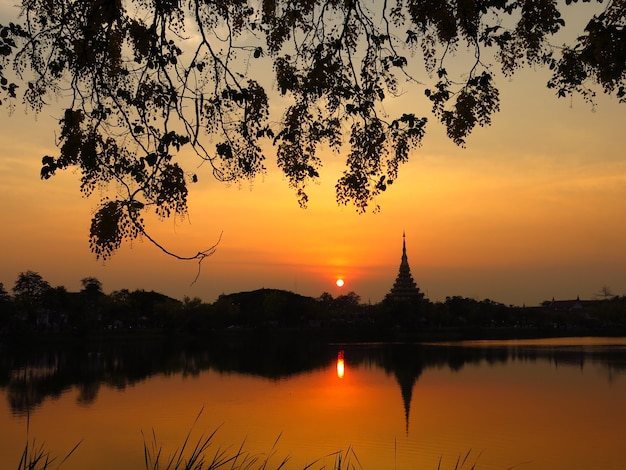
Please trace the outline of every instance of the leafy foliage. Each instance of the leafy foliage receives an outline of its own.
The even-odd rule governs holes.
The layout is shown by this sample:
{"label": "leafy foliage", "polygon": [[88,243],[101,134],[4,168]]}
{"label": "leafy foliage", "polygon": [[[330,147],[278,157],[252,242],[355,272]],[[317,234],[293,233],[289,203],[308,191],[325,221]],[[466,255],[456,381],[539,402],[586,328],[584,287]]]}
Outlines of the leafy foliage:
{"label": "leafy foliage", "polygon": [[37,301],[42,300],[46,293],[51,290],[50,284],[38,273],[31,271],[27,271],[25,272],[19,273],[18,277],[12,290],[16,298],[32,301]]}
{"label": "leafy foliage", "polygon": [[[311,0],[301,2],[228,0],[217,2],[194,0],[96,0],[87,2],[36,0],[22,0],[21,24],[0,25],[0,92],[2,103],[19,100],[38,112],[55,96],[66,108],[59,124],[59,155],[42,157],[41,177],[45,179],[68,167],[79,168],[83,195],[102,194],[91,224],[90,245],[97,257],[109,258],[123,241],[146,235],[143,215],[152,210],[160,217],[186,216],[188,185],[198,181],[199,174],[185,170],[181,156],[194,152],[218,180],[228,182],[252,178],[265,171],[264,138],[273,140],[277,161],[302,206],[308,204],[307,185],[320,176],[322,145],[338,152],[347,144],[346,168],[336,185],[338,203],[355,205],[358,211],[366,211],[398,176],[399,168],[423,139],[427,120],[414,109],[404,109],[399,116],[390,116],[383,105],[389,98],[400,96],[407,86],[423,87],[432,104],[432,111],[455,143],[462,146],[475,126],[487,126],[499,108],[499,92],[494,80],[497,64],[506,76],[525,65],[550,67],[554,75],[548,84],[560,97],[578,93],[593,100],[595,84],[624,103],[626,67],[626,0],[611,0],[591,19],[574,44],[556,47],[548,41],[566,25],[555,0],[394,0],[387,2]],[[270,113],[268,93],[258,70],[273,74],[271,85],[286,106],[278,117]],[[454,52],[465,50],[470,60],[465,70],[450,74]],[[214,247],[189,258],[206,257]]]}
{"label": "leafy foliage", "polygon": [[103,294],[101,281],[94,277],[88,277],[81,279],[81,287],[82,285],[81,293],[92,296],[98,296]]}

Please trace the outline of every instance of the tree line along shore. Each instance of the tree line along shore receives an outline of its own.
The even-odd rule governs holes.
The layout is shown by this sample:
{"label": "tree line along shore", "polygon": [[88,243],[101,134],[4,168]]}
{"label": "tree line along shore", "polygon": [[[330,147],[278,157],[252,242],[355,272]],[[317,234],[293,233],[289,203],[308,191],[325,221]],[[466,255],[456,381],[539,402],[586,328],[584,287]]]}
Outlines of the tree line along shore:
{"label": "tree line along shore", "polygon": [[326,292],[315,298],[277,289],[263,289],[222,295],[210,304],[197,298],[178,300],[153,291],[123,289],[106,295],[99,280],[93,277],[82,279],[80,292],[69,292],[63,287],[52,287],[38,274],[30,271],[19,275],[10,295],[0,282],[0,331],[7,337],[30,333],[62,334],[99,333],[163,333],[193,335],[205,332],[248,330],[252,329],[329,332],[375,340],[408,337],[423,339],[475,337],[481,338],[578,335],[582,334],[621,335],[626,331],[626,296],[616,296],[607,292],[593,300],[546,301],[535,307],[506,305],[489,299],[480,300],[452,295],[443,301],[433,302],[423,297],[402,300],[387,298],[376,304],[362,302],[354,291],[334,297]]}

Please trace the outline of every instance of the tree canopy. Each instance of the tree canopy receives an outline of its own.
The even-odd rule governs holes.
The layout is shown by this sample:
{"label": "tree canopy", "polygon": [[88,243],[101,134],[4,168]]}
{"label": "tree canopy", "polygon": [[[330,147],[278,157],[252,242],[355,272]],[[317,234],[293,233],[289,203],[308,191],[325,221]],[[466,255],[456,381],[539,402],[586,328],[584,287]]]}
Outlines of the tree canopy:
{"label": "tree canopy", "polygon": [[44,280],[40,274],[29,270],[25,272],[20,273],[12,290],[16,297],[26,299],[30,301],[40,301],[45,295],[52,288],[48,282]]}
{"label": "tree canopy", "polygon": [[[409,87],[421,88],[432,104],[432,111],[455,143],[461,146],[475,127],[489,125],[500,104],[495,72],[508,76],[524,65],[549,67],[553,75],[547,84],[560,98],[578,92],[591,101],[597,89],[626,102],[626,0],[608,0],[567,45],[550,43],[565,24],[561,11],[576,0],[558,4],[553,0],[263,0],[90,0],[21,0],[21,15],[13,22],[0,25],[0,101],[11,108],[19,101],[38,112],[54,98],[64,107],[59,118],[58,154],[42,156],[41,178],[46,179],[69,167],[79,168],[83,195],[101,195],[91,222],[90,247],[97,257],[107,258],[126,240],[147,235],[144,217],[149,210],[161,217],[185,216],[189,186],[210,173],[221,182],[247,180],[265,171],[267,142],[274,144],[277,161],[302,207],[307,205],[306,185],[319,177],[321,144],[346,155],[345,170],[335,186],[338,204],[354,204],[359,212],[378,207],[373,200],[397,178],[399,168],[424,138],[427,121],[423,110],[405,109],[393,117],[383,105]],[[468,59],[465,69],[452,72],[451,59],[460,52]],[[188,167],[181,156],[194,152],[204,165]],[[191,257],[204,258],[215,247]]]}

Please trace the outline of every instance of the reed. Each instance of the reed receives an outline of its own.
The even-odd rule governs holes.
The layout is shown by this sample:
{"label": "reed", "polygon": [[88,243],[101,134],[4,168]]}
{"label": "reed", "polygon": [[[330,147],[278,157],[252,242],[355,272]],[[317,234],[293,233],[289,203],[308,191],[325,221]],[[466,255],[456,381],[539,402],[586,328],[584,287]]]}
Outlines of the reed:
{"label": "reed", "polygon": [[[30,415],[27,415],[26,430],[26,443],[17,467],[18,470],[49,470],[57,460],[46,447],[45,443],[37,443],[35,439],[30,440]],[[55,468],[59,468],[76,450],[83,440],[81,440],[62,458]]]}
{"label": "reed", "polygon": [[[209,435],[202,434],[196,439],[192,441],[192,432],[202,413],[201,409],[180,446],[168,456],[164,456],[162,446],[158,441],[155,431],[152,431],[150,442],[147,441],[144,434],[144,458],[145,470],[214,470],[224,468],[232,470],[281,470],[285,468],[289,460],[289,456],[279,459],[276,463],[272,463],[277,454],[277,446],[281,436],[278,436],[267,454],[253,455],[244,450],[245,441],[234,451],[217,445],[216,449],[211,449],[218,427]],[[325,457],[334,457],[332,470],[348,470],[362,468],[355,453],[351,447],[346,451],[340,451],[329,454]],[[319,459],[303,467],[304,470],[315,469],[324,470],[327,466],[317,467],[323,460]]]}
{"label": "reed", "polygon": [[[192,438],[193,431],[202,413],[200,410],[181,445],[168,456],[164,454],[163,447],[158,441],[156,433],[153,429],[149,440],[144,436],[143,450],[145,470],[215,470],[219,469],[240,470],[284,470],[289,460],[289,456],[277,459],[277,446],[281,436],[278,436],[267,454],[253,455],[244,450],[245,440],[234,450],[229,447],[214,446],[214,439],[219,427],[209,434],[202,434],[197,438]],[[81,440],[53,467],[57,460],[47,449],[45,443],[37,443],[35,439],[29,440],[30,421],[27,416],[26,443],[16,470],[48,470],[57,469],[68,460],[81,444]],[[304,466],[303,470],[359,470],[363,469],[356,453],[352,447],[344,451],[333,452]],[[476,470],[479,453],[474,462],[470,462],[471,449],[465,454],[458,457],[453,470]],[[329,469],[324,462],[330,458],[333,462]],[[440,457],[437,470],[442,470],[442,457]]]}
{"label": "reed", "polygon": [[[471,465],[467,470],[476,470],[477,466],[477,462],[479,458],[483,451],[480,452],[473,463],[470,463],[469,459],[472,452],[471,448],[464,456],[462,455],[458,455],[455,465],[454,470],[461,470],[465,469],[466,464]],[[442,457],[440,457],[438,465],[438,470],[441,470]]]}
{"label": "reed", "polygon": [[[214,470],[219,469],[240,470],[281,470],[285,468],[289,460],[289,455],[276,462],[272,462],[276,454],[276,447],[279,437],[274,443],[269,453],[258,455],[250,454],[244,450],[245,440],[234,452],[228,448],[216,447],[213,451],[210,448],[215,431],[207,436],[203,435],[192,442],[188,433],[181,446],[170,455],[165,457],[154,433],[150,444],[144,441],[144,461],[146,470]],[[334,458],[332,470],[350,470],[363,469],[354,452],[351,448],[346,451],[338,451],[325,456]],[[319,467],[323,459],[319,459],[304,466],[302,470],[327,470],[326,464]]]}

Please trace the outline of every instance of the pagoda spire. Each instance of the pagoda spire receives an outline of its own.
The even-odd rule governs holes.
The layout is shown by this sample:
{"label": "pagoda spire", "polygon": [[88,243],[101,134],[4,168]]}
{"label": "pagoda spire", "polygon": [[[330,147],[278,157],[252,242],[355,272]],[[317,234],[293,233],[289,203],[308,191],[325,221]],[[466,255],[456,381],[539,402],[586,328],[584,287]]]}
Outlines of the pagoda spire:
{"label": "pagoda spire", "polygon": [[406,233],[403,229],[403,240],[401,261],[398,274],[391,290],[387,296],[388,299],[393,300],[421,300],[423,296],[412,276],[408,260],[406,245]]}
{"label": "pagoda spire", "polygon": [[408,258],[406,252],[406,235],[404,229],[403,231],[403,242],[402,259],[402,263],[406,263],[408,266]]}

